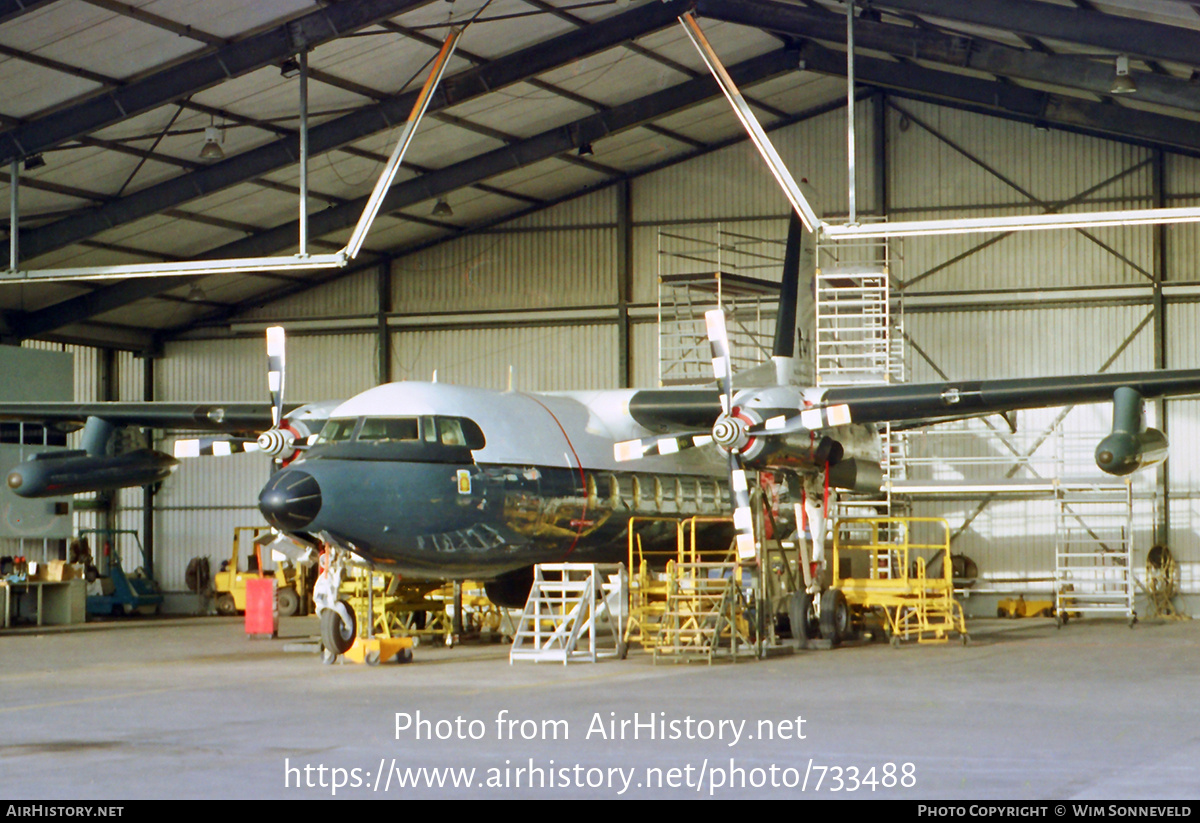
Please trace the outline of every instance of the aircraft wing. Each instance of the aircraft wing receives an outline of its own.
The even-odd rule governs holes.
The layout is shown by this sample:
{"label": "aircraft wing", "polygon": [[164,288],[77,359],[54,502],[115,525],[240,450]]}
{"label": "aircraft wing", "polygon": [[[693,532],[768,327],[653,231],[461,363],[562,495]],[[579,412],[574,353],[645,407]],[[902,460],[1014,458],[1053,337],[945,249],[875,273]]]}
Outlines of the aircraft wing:
{"label": "aircraft wing", "polygon": [[[228,433],[265,431],[273,426],[270,404],[241,402],[205,404],[197,403],[149,402],[107,402],[85,403],[63,402],[0,402],[0,421],[32,422],[69,427],[82,426],[89,417],[97,417],[115,426],[133,426],[194,431],[198,430]],[[291,412],[293,408],[285,408],[285,414]]]}
{"label": "aircraft wing", "polygon": [[1020,409],[1039,408],[1111,401],[1118,388],[1131,388],[1145,399],[1200,394],[1200,370],[1167,370],[1130,373],[977,381],[953,381],[941,383],[834,387],[825,391],[821,403],[831,405],[846,404],[854,423],[903,422],[982,415]]}
{"label": "aircraft wing", "polygon": [[[1200,370],[1164,370],[1143,372],[1014,379],[961,381],[915,384],[887,384],[830,387],[821,394],[821,406],[846,406],[853,423],[896,423],[908,428],[1016,410],[1112,401],[1117,388],[1132,388],[1145,399],[1172,396],[1200,395]],[[636,392],[628,403],[632,416],[648,428],[664,430],[674,427],[705,428],[721,415],[720,399],[715,387],[645,390]],[[739,402],[756,393],[753,389],[737,395]]]}
{"label": "aircraft wing", "polygon": [[[677,431],[667,436],[616,444],[617,460],[667,453],[713,441],[745,461],[758,461],[762,466],[837,465],[844,461],[852,471],[836,484],[865,491],[879,477],[865,458],[849,457],[844,446],[855,439],[844,427],[889,422],[902,429],[994,414],[1008,414],[1016,410],[1108,402],[1112,404],[1113,431],[1097,444],[1095,456],[1099,469],[1120,476],[1167,459],[1167,440],[1164,432],[1145,426],[1142,401],[1167,396],[1200,395],[1200,370],[1163,370],[1144,372],[998,380],[844,386],[805,391],[789,387],[768,387],[738,391],[731,400],[737,415],[724,416],[718,394],[713,389],[655,390],[635,393],[629,400],[629,414],[651,431]],[[705,432],[704,420],[710,421],[711,436]]]}

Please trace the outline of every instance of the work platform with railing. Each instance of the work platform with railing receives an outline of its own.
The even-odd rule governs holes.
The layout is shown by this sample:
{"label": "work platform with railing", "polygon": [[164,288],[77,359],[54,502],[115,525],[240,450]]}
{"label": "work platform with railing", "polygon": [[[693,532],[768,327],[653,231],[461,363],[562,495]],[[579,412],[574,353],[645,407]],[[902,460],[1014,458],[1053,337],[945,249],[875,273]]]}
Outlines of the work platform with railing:
{"label": "work platform with railing", "polygon": [[876,518],[843,518],[836,523],[832,553],[832,589],[840,590],[849,606],[855,627],[861,629],[871,613],[881,616],[883,627],[895,647],[903,641],[915,640],[920,643],[945,642],[951,634],[957,634],[965,645],[968,638],[963,611],[954,596],[949,525],[943,518],[919,517],[880,517]]}

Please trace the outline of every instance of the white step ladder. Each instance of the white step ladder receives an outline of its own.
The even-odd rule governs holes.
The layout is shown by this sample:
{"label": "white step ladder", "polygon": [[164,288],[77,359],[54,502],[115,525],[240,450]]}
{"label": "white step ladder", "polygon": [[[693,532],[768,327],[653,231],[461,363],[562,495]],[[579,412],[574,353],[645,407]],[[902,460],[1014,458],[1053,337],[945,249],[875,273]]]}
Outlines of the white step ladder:
{"label": "white step ladder", "polygon": [[[624,564],[561,564],[540,564],[534,567],[534,581],[510,649],[510,665],[517,660],[561,662],[564,666],[571,661],[595,662],[602,658],[624,658],[626,651],[624,632],[628,617],[629,581]],[[585,640],[585,648],[579,648],[580,640]]]}
{"label": "white step ladder", "polygon": [[1060,626],[1070,618],[1077,616],[1117,617],[1127,620],[1132,626],[1136,619],[1132,555],[1133,499],[1130,482],[1075,483],[1066,481],[1059,484],[1055,560],[1056,617]]}

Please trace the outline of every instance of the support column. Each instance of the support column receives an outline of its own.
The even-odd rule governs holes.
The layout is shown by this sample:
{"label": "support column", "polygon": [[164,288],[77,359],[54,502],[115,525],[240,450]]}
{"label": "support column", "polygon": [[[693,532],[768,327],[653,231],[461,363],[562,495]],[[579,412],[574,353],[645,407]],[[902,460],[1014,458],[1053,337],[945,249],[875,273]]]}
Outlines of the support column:
{"label": "support column", "polygon": [[[109,348],[97,349],[98,366],[97,377],[97,393],[100,402],[117,400],[116,351]],[[99,529],[110,531],[116,528],[115,514],[117,498],[117,491],[99,491],[97,499],[99,518]],[[113,553],[118,551],[116,541],[110,538]],[[101,539],[100,546],[102,547],[105,540]]]}
{"label": "support column", "polygon": [[873,140],[873,164],[875,196],[874,194],[874,205],[879,217],[886,217],[889,211],[889,201],[887,151],[887,95],[879,91],[874,97],[873,115],[874,119]]}
{"label": "support column", "polygon": [[388,330],[387,319],[391,309],[391,261],[389,257],[380,263],[376,274],[377,294],[377,380],[379,384],[391,383],[393,379],[390,335]]}
{"label": "support column", "polygon": [[[1156,223],[1153,227],[1153,292],[1152,301],[1153,323],[1153,365],[1155,369],[1167,369],[1166,346],[1166,318],[1163,287],[1167,275],[1166,266],[1166,225]],[[1154,543],[1158,545],[1169,545],[1169,461],[1165,461],[1158,466],[1156,474],[1156,495],[1159,502],[1157,518],[1154,530]],[[1154,208],[1164,208],[1166,199],[1165,190],[1165,158],[1162,149],[1153,149],[1152,195]],[[1167,401],[1161,397],[1155,403],[1159,429],[1169,436],[1167,413]]]}
{"label": "support column", "polygon": [[[154,485],[142,486],[143,498],[142,541],[144,552],[144,569],[148,578],[155,579],[154,558],[155,553],[154,504],[156,489]],[[154,356],[152,352],[147,351],[142,354],[143,364],[143,401],[154,402]],[[148,448],[154,448],[154,430],[147,428],[143,432]]]}
{"label": "support column", "polygon": [[617,185],[617,260],[618,316],[618,376],[620,387],[631,388],[632,375],[631,326],[629,312],[629,305],[632,299],[633,281],[632,185],[630,179],[624,179]]}

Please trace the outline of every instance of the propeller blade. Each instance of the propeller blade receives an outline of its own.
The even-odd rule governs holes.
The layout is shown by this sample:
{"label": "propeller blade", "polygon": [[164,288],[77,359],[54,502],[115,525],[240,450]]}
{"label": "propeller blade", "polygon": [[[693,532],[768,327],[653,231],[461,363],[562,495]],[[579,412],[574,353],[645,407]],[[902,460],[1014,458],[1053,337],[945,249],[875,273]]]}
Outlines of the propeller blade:
{"label": "propeller blade", "polygon": [[266,333],[268,364],[268,384],[272,413],[273,427],[277,428],[281,424],[283,403],[285,368],[285,352],[286,346],[284,329],[280,325],[267,328]]}
{"label": "propeller blade", "polygon": [[816,431],[852,423],[849,406],[842,404],[812,407],[791,415],[777,415],[749,428],[747,433],[751,435],[779,435],[802,431]]}
{"label": "propeller blade", "polygon": [[721,403],[724,414],[728,415],[732,407],[732,371],[730,353],[724,313],[720,308],[705,312],[706,327],[712,353],[713,368],[721,393]]}
{"label": "propeller blade", "polygon": [[622,462],[639,459],[652,455],[664,455],[676,453],[682,450],[706,445],[714,441],[710,432],[685,432],[676,435],[619,442],[614,444],[614,459],[618,462]]}
{"label": "propeller blade", "polygon": [[756,556],[756,543],[754,531],[753,515],[751,510],[748,480],[739,458],[736,454],[731,452],[727,454],[728,460],[731,498],[734,505],[733,516],[734,525],[737,532],[736,545],[739,561],[753,560]]}
{"label": "propeller blade", "polygon": [[180,459],[207,456],[226,456],[239,453],[258,451],[259,448],[255,440],[207,437],[203,438],[176,440],[174,446],[174,456]]}

